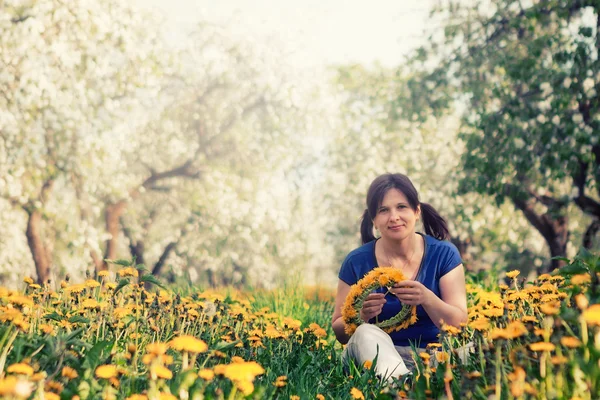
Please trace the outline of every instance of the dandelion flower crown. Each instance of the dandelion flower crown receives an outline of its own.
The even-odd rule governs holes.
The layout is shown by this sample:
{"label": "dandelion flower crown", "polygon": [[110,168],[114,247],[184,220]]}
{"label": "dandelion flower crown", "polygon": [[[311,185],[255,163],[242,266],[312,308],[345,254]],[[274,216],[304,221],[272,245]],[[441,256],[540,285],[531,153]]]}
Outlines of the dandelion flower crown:
{"label": "dandelion flower crown", "polygon": [[[345,325],[345,331],[348,335],[352,335],[358,326],[365,322],[361,319],[360,314],[364,301],[373,290],[383,287],[390,287],[407,279],[400,270],[392,267],[377,267],[372,270],[356,283],[352,286],[343,306],[342,311],[342,315]],[[416,306],[402,305],[400,312],[389,319],[374,324],[388,333],[401,330],[413,324],[417,321],[416,312]]]}

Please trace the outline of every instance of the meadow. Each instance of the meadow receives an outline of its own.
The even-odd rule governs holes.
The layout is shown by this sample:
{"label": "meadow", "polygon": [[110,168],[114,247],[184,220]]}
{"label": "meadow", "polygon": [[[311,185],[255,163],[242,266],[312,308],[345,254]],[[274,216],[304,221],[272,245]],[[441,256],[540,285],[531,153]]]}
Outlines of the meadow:
{"label": "meadow", "polygon": [[[507,273],[505,283],[499,284],[494,273],[469,277],[469,323],[459,329],[446,326],[437,345],[414,355],[417,367],[412,378],[388,387],[380,382],[369,363],[344,369],[341,357],[342,346],[336,342],[330,327],[334,293],[329,290],[288,285],[274,290],[238,290],[231,288],[200,290],[168,288],[130,262],[120,260],[112,269],[82,282],[60,282],[55,290],[26,279],[21,290],[0,289],[0,396],[5,399],[276,399],[594,399],[600,396],[600,255],[582,252],[557,274],[540,275],[534,282],[525,282],[516,270]],[[460,361],[454,349],[471,342],[475,346],[466,364]]]}

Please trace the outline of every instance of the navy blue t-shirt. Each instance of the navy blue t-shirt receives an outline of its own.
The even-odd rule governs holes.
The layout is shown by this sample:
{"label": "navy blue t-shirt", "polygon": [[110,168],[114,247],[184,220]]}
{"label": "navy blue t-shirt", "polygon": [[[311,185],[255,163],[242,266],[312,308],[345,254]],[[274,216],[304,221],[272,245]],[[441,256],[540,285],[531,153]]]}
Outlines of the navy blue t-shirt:
{"label": "navy blue t-shirt", "polygon": [[[451,242],[438,240],[431,236],[421,234],[424,238],[425,246],[423,258],[417,275],[415,279],[441,298],[439,286],[439,279],[462,263],[460,255],[456,247]],[[376,239],[350,252],[342,264],[339,274],[339,279],[351,286],[373,269],[378,266],[375,254],[375,247]],[[422,306],[417,306],[417,322],[407,328],[390,334],[395,346],[409,346],[414,343],[417,347],[425,347],[428,343],[436,342],[439,331]],[[392,294],[388,294],[381,313],[378,317],[379,322],[388,319],[400,312],[401,305],[398,298]],[[387,288],[382,288],[375,291],[386,293]]]}

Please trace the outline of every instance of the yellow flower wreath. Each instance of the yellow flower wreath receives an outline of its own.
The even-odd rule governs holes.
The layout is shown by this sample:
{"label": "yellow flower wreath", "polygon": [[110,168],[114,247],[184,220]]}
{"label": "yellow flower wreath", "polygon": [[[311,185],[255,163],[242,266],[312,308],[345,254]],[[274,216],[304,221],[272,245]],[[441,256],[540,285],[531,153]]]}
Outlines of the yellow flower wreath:
{"label": "yellow flower wreath", "polygon": [[[391,267],[377,267],[372,270],[356,283],[352,286],[342,309],[342,315],[345,325],[345,331],[348,335],[352,335],[358,326],[366,321],[361,320],[360,314],[363,304],[369,294],[375,289],[382,287],[389,287],[407,279],[399,269]],[[389,319],[379,322],[375,324],[387,333],[391,333],[408,327],[417,321],[416,310],[416,306],[403,305],[399,313]]]}

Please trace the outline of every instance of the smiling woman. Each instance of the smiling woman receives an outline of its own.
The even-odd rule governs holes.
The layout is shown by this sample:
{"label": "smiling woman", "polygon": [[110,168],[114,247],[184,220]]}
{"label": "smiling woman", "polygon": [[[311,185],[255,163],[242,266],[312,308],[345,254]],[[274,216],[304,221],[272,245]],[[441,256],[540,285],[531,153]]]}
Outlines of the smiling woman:
{"label": "smiling woman", "polygon": [[[442,324],[457,326],[467,321],[466,289],[464,271],[459,253],[455,246],[446,240],[449,235],[446,222],[432,206],[419,201],[418,193],[409,178],[401,174],[384,174],[375,179],[370,186],[367,196],[367,205],[361,226],[362,246],[350,252],[341,266],[332,325],[338,341],[348,344],[344,354],[344,360],[354,359],[358,365],[377,359],[376,370],[379,375],[387,379],[397,378],[408,373],[413,364],[411,345],[424,351],[428,344],[436,342]],[[358,314],[363,323],[355,330],[346,329],[342,312],[343,304],[361,279],[378,267],[388,267],[398,270],[407,278],[389,288],[383,287],[367,295]],[[378,327],[384,321],[394,318],[405,305],[416,306],[418,321],[414,324],[388,334]],[[417,223],[422,219],[425,234],[416,231]],[[374,229],[379,232],[378,238],[374,234]]]}

